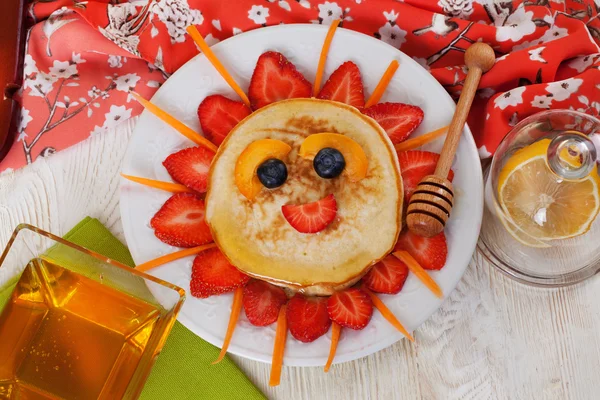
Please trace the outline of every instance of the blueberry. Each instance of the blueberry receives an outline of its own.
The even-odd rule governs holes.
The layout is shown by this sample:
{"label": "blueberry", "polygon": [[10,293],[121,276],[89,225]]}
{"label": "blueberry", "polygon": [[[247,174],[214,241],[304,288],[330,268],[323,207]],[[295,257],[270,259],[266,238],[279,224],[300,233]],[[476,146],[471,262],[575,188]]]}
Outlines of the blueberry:
{"label": "blueberry", "polygon": [[286,181],[288,174],[286,165],[281,160],[274,158],[265,161],[258,167],[257,171],[257,175],[261,183],[267,188],[271,189],[276,188],[282,185]]}
{"label": "blueberry", "polygon": [[327,179],[331,179],[340,175],[344,169],[346,164],[343,155],[337,149],[331,148],[323,148],[318,152],[313,161],[313,166],[317,174],[321,177]]}

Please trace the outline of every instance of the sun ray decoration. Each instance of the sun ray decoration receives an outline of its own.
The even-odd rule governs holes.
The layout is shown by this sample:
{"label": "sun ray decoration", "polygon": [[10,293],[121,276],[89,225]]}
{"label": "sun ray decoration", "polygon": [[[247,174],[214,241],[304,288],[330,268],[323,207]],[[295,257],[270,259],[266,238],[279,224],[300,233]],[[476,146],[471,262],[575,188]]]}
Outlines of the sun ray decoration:
{"label": "sun ray decoration", "polygon": [[322,48],[319,60],[315,77],[315,81],[313,87],[313,97],[317,97],[318,94],[321,88],[321,84],[327,57],[332,40],[336,30],[341,20],[334,20],[331,24],[326,35]]}
{"label": "sun ray decoration", "polygon": [[380,80],[373,92],[365,104],[365,108],[371,107],[373,105],[379,102],[381,98],[399,66],[398,60],[392,60]]}
{"label": "sun ray decoration", "polygon": [[198,145],[203,146],[215,152],[217,151],[217,146],[201,135],[154,104],[143,98],[142,96],[135,92],[131,91],[132,96],[146,109],[182,134],[187,138]]}
{"label": "sun ray decoration", "polygon": [[229,321],[228,326],[222,347],[219,355],[217,359],[212,363],[213,365],[219,363],[225,356],[235,329],[242,307],[243,291],[244,291],[243,287],[239,287],[235,289],[232,307]]}
{"label": "sun ray decoration", "polygon": [[435,130],[414,138],[406,140],[403,142],[396,144],[395,147],[396,151],[399,152],[406,151],[418,148],[436,139],[446,133],[449,127],[450,126],[445,126],[436,130]]}
{"label": "sun ray decoration", "polygon": [[[284,303],[279,309],[276,320],[276,332],[272,358],[272,364],[269,385],[279,386],[288,331],[286,313],[287,307]],[[197,145],[205,147],[216,153],[218,147],[204,137],[135,92],[130,93],[149,111],[171,126]],[[230,86],[239,96],[246,105],[250,105],[249,99],[215,55],[194,26],[190,26],[187,30],[202,52]],[[403,262],[414,275],[430,290],[438,297],[443,297],[442,289],[407,251],[396,251],[391,253]],[[135,268],[141,271],[146,271],[182,258],[198,254],[204,251],[217,247],[216,242],[185,249],[162,256],[139,265]],[[236,326],[244,301],[244,286],[234,288],[233,304],[227,330],[219,357],[213,364],[221,361],[225,356]],[[413,343],[414,338],[378,296],[361,283],[357,284],[369,297],[375,307],[388,322]],[[323,44],[312,92],[315,97],[319,94],[325,63],[334,34],[340,21],[333,22],[328,31]],[[124,178],[140,184],[174,193],[198,193],[184,185],[121,174]],[[378,103],[398,68],[399,64],[397,60],[392,60],[366,104],[365,109]],[[417,148],[438,138],[446,132],[448,127],[447,126],[395,145],[397,151],[406,151]],[[332,321],[332,336],[330,350],[327,362],[323,369],[328,372],[334,360],[343,327]]]}
{"label": "sun ray decoration", "polygon": [[246,94],[236,82],[231,75],[215,55],[202,36],[194,25],[190,25],[186,30],[191,37],[203,53],[213,66],[221,75],[229,85],[238,95],[247,106],[250,107],[250,102]]}
{"label": "sun ray decoration", "polygon": [[146,186],[173,193],[194,193],[194,191],[184,185],[170,182],[159,181],[141,177],[134,176],[123,174],[120,175],[126,179],[140,184]]}
{"label": "sun ray decoration", "polygon": [[278,386],[280,383],[281,372],[287,336],[286,304],[280,308],[278,315],[274,346],[271,371],[269,383],[270,386]]}
{"label": "sun ray decoration", "polygon": [[392,254],[406,264],[411,272],[429,289],[431,290],[434,295],[439,298],[443,298],[443,293],[441,289],[435,281],[430,276],[409,253],[405,251],[397,251],[392,253]]}
{"label": "sun ray decoration", "polygon": [[145,263],[139,264],[134,268],[140,271],[144,272],[148,271],[157,267],[171,262],[185,257],[198,254],[203,251],[216,247],[216,243],[211,243],[199,246],[185,249],[168,254],[151,260]]}

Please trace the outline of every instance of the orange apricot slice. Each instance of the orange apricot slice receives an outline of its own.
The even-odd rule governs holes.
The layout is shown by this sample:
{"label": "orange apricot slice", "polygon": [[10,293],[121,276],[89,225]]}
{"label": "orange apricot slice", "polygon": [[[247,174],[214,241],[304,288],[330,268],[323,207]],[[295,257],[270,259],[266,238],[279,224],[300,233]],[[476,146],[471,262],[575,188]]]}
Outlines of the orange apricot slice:
{"label": "orange apricot slice", "polygon": [[262,185],[256,173],[259,166],[265,161],[269,159],[275,158],[283,160],[291,150],[291,146],[282,141],[273,139],[262,139],[253,142],[247,146],[237,159],[235,170],[235,181],[236,185],[242,194],[249,200],[253,200],[262,189]]}
{"label": "orange apricot slice", "polygon": [[312,160],[320,150],[327,147],[336,149],[341,152],[345,159],[346,165],[343,173],[353,182],[359,181],[365,177],[368,169],[368,160],[361,146],[356,142],[345,135],[333,133],[319,133],[308,136],[303,142],[300,148],[299,155],[304,158]]}

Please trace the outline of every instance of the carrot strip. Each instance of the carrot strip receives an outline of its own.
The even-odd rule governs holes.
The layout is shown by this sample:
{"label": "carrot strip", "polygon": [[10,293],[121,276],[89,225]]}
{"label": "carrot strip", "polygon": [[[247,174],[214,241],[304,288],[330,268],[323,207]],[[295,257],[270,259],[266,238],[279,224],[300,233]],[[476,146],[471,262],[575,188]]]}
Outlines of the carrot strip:
{"label": "carrot strip", "polygon": [[143,263],[136,266],[135,269],[139,271],[144,272],[165,264],[188,256],[197,254],[203,251],[217,246],[214,242],[209,244],[203,245],[174,252]]}
{"label": "carrot strip", "polygon": [[390,82],[392,78],[399,66],[398,60],[392,60],[386,70],[382,76],[375,89],[366,103],[364,108],[367,108],[373,105],[378,103]]}
{"label": "carrot strip", "polygon": [[332,322],[332,335],[329,355],[326,364],[324,368],[324,372],[328,372],[334,359],[336,353],[341,331],[341,326],[334,322]]}
{"label": "carrot strip", "polygon": [[361,288],[364,291],[369,295],[375,308],[380,311],[380,312],[385,319],[413,343],[415,341],[414,337],[410,334],[395,316],[383,302],[376,295],[363,285]]}
{"label": "carrot strip", "polygon": [[317,97],[320,90],[325,64],[329,50],[335,31],[339,24],[341,20],[334,20],[330,25],[323,44],[320,56],[316,73],[315,78],[313,89],[313,97]]}
{"label": "carrot strip", "polygon": [[174,183],[155,180],[134,176],[123,174],[121,172],[121,176],[126,179],[143,185],[173,193],[193,193],[195,192],[184,185]]}
{"label": "carrot strip", "polygon": [[277,321],[277,325],[275,339],[269,385],[272,386],[277,386],[280,384],[280,380],[287,334],[286,305],[284,305],[280,308]]}
{"label": "carrot strip", "polygon": [[397,251],[392,253],[396,257],[406,264],[410,271],[414,273],[417,278],[431,291],[432,291],[435,296],[439,298],[443,298],[443,293],[441,289],[437,283],[431,277],[408,252],[404,251]]}
{"label": "carrot strip", "polygon": [[411,150],[423,146],[423,145],[432,141],[443,135],[448,130],[449,126],[445,126],[438,129],[427,133],[422,135],[405,141],[394,145],[397,152]]}
{"label": "carrot strip", "polygon": [[133,97],[146,109],[175,129],[183,135],[198,145],[203,146],[215,152],[217,151],[217,146],[199,134],[177,119],[144,98],[136,92],[130,91]]}
{"label": "carrot strip", "polygon": [[210,48],[202,36],[194,25],[190,25],[186,30],[198,46],[202,52],[217,71],[225,80],[229,85],[239,96],[246,105],[250,108],[250,102],[246,94],[236,82]]}
{"label": "carrot strip", "polygon": [[217,359],[212,363],[213,365],[219,363],[225,356],[237,323],[238,318],[242,307],[243,291],[243,287],[237,287],[234,293],[233,303],[228,326],[222,347],[219,355]]}

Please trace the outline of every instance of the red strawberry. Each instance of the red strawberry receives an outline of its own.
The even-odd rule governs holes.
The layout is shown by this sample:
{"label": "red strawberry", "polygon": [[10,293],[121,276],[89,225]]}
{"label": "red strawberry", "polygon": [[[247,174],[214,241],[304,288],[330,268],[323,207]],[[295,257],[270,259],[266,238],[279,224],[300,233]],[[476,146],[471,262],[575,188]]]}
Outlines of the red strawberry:
{"label": "red strawberry", "polygon": [[363,113],[376,120],[379,124],[387,133],[393,143],[396,144],[403,141],[419,126],[423,119],[424,115],[422,109],[416,106],[400,103],[380,103],[363,110]]}
{"label": "red strawberry", "polygon": [[203,147],[191,147],[179,151],[167,157],[163,164],[173,179],[178,182],[190,188],[199,192],[206,192],[207,187],[208,173],[211,162],[215,154],[211,151]]}
{"label": "red strawberry", "polygon": [[364,107],[365,103],[363,89],[363,85],[359,68],[352,62],[349,61],[344,63],[334,71],[317,96],[320,99],[332,100],[348,104],[357,107]]}
{"label": "red strawberry", "polygon": [[286,59],[281,53],[270,51],[262,54],[259,58],[251,79],[248,91],[248,95],[252,108],[256,110],[269,104],[282,100],[293,98],[306,98],[311,97],[312,86],[296,68],[293,64]]}
{"label": "red strawberry", "polygon": [[256,326],[265,326],[269,325],[277,320],[280,308],[287,301],[287,297],[282,288],[275,286],[263,281],[257,280],[252,280],[244,289],[243,306],[248,319],[250,323]]}
{"label": "red strawberry", "polygon": [[198,107],[198,115],[203,134],[216,145],[220,145],[224,139],[229,133],[238,123],[252,112],[244,103],[232,100],[220,95],[212,95],[205,98]]}
{"label": "red strawberry", "polygon": [[373,314],[373,305],[369,295],[362,290],[357,288],[351,288],[333,294],[328,300],[327,305],[327,310],[331,319],[341,326],[356,330],[360,330],[367,326]]}
{"label": "red strawberry", "polygon": [[394,251],[405,250],[419,263],[422,268],[429,270],[439,270],[444,267],[447,257],[447,247],[446,238],[444,232],[430,238],[426,238],[415,234],[406,228],[400,235],[395,247]]}
{"label": "red strawberry", "polygon": [[334,220],[337,213],[337,203],[332,193],[322,199],[315,202],[298,205],[286,205],[282,206],[282,212],[285,218],[291,226],[299,232],[304,233],[315,233],[323,230]]}
{"label": "red strawberry", "polygon": [[196,297],[204,298],[212,295],[216,295],[231,291],[238,287],[245,285],[250,278],[231,265],[218,248],[212,248],[198,254],[194,260],[192,270],[192,275],[190,284],[191,294]]}
{"label": "red strawberry", "polygon": [[[406,204],[408,204],[410,197],[421,180],[426,176],[434,173],[439,159],[439,154],[425,151],[412,150],[398,153],[400,167],[403,180],[404,191]],[[451,181],[453,180],[454,174],[451,170],[447,178]]]}
{"label": "red strawberry", "polygon": [[298,292],[288,303],[286,313],[287,322],[289,330],[293,337],[302,342],[312,342],[327,332],[331,324],[331,320],[327,311],[327,303],[328,299],[323,297],[306,297]]}
{"label": "red strawberry", "polygon": [[400,292],[407,278],[409,270],[405,264],[397,258],[391,255],[389,255],[382,260],[374,265],[370,271],[362,278],[362,281],[367,288],[377,293],[392,294],[396,294]]}
{"label": "red strawberry", "polygon": [[195,194],[185,193],[179,193],[170,197],[154,216],[151,221],[151,226],[155,231],[155,236],[165,243],[173,246],[184,247],[192,247],[208,243],[212,241],[212,237],[208,226],[205,221],[205,205],[203,200]]}

